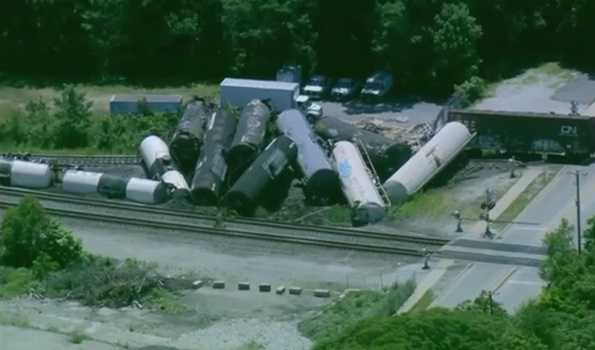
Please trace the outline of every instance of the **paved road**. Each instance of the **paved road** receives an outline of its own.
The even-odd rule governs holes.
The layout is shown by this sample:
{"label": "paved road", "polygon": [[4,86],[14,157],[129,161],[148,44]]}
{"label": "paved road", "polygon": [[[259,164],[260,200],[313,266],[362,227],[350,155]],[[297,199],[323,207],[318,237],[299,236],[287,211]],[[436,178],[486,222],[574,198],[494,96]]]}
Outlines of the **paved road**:
{"label": "paved road", "polygon": [[[545,234],[558,226],[562,218],[566,218],[572,225],[576,224],[575,189],[575,179],[572,172],[578,170],[585,175],[581,175],[582,221],[584,228],[589,217],[595,215],[595,165],[586,167],[570,166],[564,167],[550,183],[521,213],[516,220],[526,222],[538,222],[543,224],[537,226],[533,225],[513,224],[507,227],[500,235],[499,242],[510,244],[519,244],[533,246],[541,246]],[[539,275],[539,268],[533,267],[483,263],[472,263],[455,278],[433,303],[434,306],[453,307],[465,301],[479,296],[482,290],[490,290],[495,292],[495,300],[501,303],[507,311],[514,312],[523,304],[539,295],[544,284]]]}

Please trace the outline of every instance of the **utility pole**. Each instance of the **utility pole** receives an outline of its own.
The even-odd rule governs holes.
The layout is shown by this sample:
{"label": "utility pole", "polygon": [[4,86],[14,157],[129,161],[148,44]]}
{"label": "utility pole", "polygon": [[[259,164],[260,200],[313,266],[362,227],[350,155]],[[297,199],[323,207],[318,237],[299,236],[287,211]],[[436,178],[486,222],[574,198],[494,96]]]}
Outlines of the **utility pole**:
{"label": "utility pole", "polygon": [[579,170],[576,170],[575,174],[576,184],[576,197],[577,219],[577,239],[578,249],[578,253],[580,256],[582,251],[581,232],[581,216],[580,195],[580,174]]}

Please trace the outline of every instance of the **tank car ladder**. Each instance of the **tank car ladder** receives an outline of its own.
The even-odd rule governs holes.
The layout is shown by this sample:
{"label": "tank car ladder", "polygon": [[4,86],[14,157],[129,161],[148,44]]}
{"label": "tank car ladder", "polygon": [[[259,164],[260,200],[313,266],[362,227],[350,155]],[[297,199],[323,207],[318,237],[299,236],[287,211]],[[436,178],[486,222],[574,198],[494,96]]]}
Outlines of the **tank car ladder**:
{"label": "tank car ladder", "polygon": [[360,140],[356,138],[354,140],[361,153],[363,156],[364,163],[367,165],[367,170],[368,174],[372,179],[373,182],[376,186],[382,198],[385,203],[387,208],[391,207],[392,203],[391,202],[388,194],[382,185],[378,175],[374,167],[368,152],[366,148]]}

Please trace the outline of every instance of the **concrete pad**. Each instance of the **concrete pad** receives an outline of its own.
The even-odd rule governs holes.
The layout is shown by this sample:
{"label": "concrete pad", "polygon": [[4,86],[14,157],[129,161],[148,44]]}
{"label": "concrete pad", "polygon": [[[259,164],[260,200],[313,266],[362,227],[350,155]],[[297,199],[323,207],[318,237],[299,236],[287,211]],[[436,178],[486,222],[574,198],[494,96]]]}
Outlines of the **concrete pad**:
{"label": "concrete pad", "polygon": [[80,344],[75,344],[70,341],[70,336],[61,334],[38,330],[5,326],[0,326],[0,349],[13,350],[30,350],[34,349],[55,350],[87,349],[100,350],[117,350],[122,348],[104,343],[91,340],[85,340]]}

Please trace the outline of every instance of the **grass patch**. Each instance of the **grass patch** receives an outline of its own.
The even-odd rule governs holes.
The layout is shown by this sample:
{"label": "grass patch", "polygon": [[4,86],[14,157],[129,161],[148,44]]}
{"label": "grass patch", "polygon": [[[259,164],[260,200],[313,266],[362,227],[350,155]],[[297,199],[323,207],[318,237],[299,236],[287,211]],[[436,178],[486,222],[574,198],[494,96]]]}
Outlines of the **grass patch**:
{"label": "grass patch", "polygon": [[149,308],[169,314],[178,314],[183,312],[188,311],[188,307],[180,301],[177,295],[170,291],[163,288],[157,288],[152,290],[145,299],[145,303]]}
{"label": "grass patch", "polygon": [[1,314],[0,312],[0,325],[11,326],[19,328],[26,328],[30,327],[30,322],[28,318],[26,316],[22,315],[15,315]]}
{"label": "grass patch", "polygon": [[234,349],[235,350],[264,350],[265,348],[263,345],[259,344],[254,341],[252,341],[239,347]]}
{"label": "grass patch", "polygon": [[416,194],[409,200],[399,207],[392,207],[388,215],[392,218],[399,220],[421,216],[429,218],[434,218],[448,214],[452,209],[452,201],[447,198],[446,191],[439,189],[430,189],[430,190]]}
{"label": "grass patch", "polygon": [[435,299],[435,297],[434,293],[430,290],[429,290],[424,293],[424,294],[412,308],[411,308],[410,312],[417,312],[426,310],[431,304]]}
{"label": "grass patch", "polygon": [[0,266],[0,297],[5,299],[12,298],[26,294],[34,286],[35,282],[33,274],[30,269],[22,268],[13,268]]}
{"label": "grass patch", "polygon": [[71,333],[69,339],[70,342],[74,344],[80,344],[84,341],[90,339],[86,335],[79,331],[74,331],[76,332]]}
{"label": "grass patch", "polygon": [[308,318],[301,322],[298,327],[301,333],[310,338],[318,341],[338,333],[349,327],[353,326],[363,320],[371,317],[386,316],[393,315],[414,291],[415,287],[414,282],[410,282],[403,285],[395,285],[384,291],[355,291],[349,293],[334,303],[326,306],[318,314]]}
{"label": "grass patch", "polygon": [[[546,187],[555,176],[555,173],[549,172],[544,172],[535,178],[528,186],[510,205],[499,217],[495,219],[497,221],[510,222],[514,220],[541,191],[542,189]],[[500,229],[508,223],[496,223],[495,227]]]}

